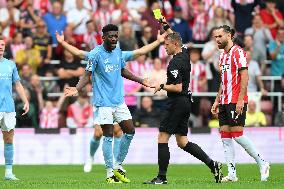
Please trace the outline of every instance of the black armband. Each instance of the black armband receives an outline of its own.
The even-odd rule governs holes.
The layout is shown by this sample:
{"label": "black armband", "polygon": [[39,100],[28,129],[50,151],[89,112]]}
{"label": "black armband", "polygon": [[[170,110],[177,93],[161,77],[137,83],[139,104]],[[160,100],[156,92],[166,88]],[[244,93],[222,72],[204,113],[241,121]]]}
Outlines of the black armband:
{"label": "black armband", "polygon": [[166,31],[170,28],[169,24],[165,24],[167,25],[163,25],[163,29]]}

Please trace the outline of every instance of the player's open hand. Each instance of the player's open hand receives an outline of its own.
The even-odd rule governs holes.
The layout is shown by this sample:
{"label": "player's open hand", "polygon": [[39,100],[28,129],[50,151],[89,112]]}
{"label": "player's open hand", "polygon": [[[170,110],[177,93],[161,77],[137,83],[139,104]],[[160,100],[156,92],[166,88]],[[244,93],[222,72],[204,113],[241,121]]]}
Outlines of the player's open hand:
{"label": "player's open hand", "polygon": [[23,111],[24,109],[24,114],[23,112],[22,116],[28,113],[29,111],[29,102],[25,102],[24,104]]}
{"label": "player's open hand", "polygon": [[76,87],[67,87],[64,89],[64,93],[66,97],[73,96],[77,95],[78,93],[78,89],[77,91]]}
{"label": "player's open hand", "polygon": [[62,31],[60,35],[56,30],[56,38],[59,44],[60,43],[61,44],[64,40],[64,36]]}
{"label": "player's open hand", "polygon": [[163,43],[165,41],[165,37],[167,33],[166,32],[161,35],[160,32],[160,30],[158,30],[157,39],[159,42],[159,43]]}
{"label": "player's open hand", "polygon": [[243,113],[244,101],[245,100],[238,100],[238,101],[236,105],[236,114],[239,115]]}
{"label": "player's open hand", "polygon": [[219,103],[218,102],[214,102],[213,106],[212,104],[211,112],[213,115],[217,115],[219,112]]}
{"label": "player's open hand", "polygon": [[151,87],[149,78],[145,78],[143,79],[141,84],[147,87]]}

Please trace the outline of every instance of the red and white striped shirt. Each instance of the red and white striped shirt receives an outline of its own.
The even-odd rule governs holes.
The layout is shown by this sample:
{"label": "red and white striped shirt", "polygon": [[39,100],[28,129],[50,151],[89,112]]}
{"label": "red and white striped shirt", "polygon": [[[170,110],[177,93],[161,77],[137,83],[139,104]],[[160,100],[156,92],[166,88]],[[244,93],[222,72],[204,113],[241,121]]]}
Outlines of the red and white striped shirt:
{"label": "red and white striped shirt", "polygon": [[[246,54],[242,48],[238,46],[234,45],[229,51],[230,52],[222,52],[219,58],[219,66],[221,71],[222,87],[222,92],[220,96],[220,104],[224,104],[237,103],[239,94],[240,93],[241,79],[239,70],[243,68],[247,68],[248,64]],[[247,93],[246,91],[244,98],[244,102],[247,103],[248,99]]]}
{"label": "red and white striped shirt", "polygon": [[199,86],[198,83],[201,78],[206,78],[206,72],[205,65],[201,62],[200,61],[196,63],[191,63],[191,67],[190,84],[190,91],[193,92],[204,92],[204,86]]}

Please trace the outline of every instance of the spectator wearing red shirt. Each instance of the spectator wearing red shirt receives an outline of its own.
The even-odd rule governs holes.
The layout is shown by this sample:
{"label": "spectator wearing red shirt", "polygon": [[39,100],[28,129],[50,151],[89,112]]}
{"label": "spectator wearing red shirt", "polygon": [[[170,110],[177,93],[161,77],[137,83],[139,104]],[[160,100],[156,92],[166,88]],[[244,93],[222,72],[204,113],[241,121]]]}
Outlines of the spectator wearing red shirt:
{"label": "spectator wearing red shirt", "polygon": [[269,28],[274,39],[276,38],[277,32],[277,28],[282,27],[284,26],[283,17],[283,16],[280,11],[276,8],[276,4],[275,0],[267,0],[266,3],[266,8],[261,10],[260,13],[262,19],[264,24],[265,24],[267,28]]}

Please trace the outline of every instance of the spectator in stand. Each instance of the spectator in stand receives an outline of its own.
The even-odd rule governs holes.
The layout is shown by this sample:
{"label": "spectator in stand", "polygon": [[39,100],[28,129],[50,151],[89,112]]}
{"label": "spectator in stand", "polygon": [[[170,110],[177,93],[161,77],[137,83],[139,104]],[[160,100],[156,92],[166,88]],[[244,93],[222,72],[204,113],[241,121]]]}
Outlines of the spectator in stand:
{"label": "spectator in stand", "polygon": [[95,28],[95,24],[94,24],[93,20],[90,20],[86,22],[87,31],[84,35],[83,39],[84,43],[86,46],[86,51],[89,51],[96,47],[98,45],[102,44],[101,34],[97,32],[96,32]]}
{"label": "spectator in stand", "polygon": [[160,118],[161,112],[157,109],[153,107],[153,102],[151,97],[144,96],[146,97],[142,97],[141,104],[141,109],[137,109],[135,113],[134,114],[134,122],[136,127],[144,127],[142,128],[153,127],[158,128],[160,123]]}
{"label": "spectator in stand", "polygon": [[64,31],[66,26],[67,26],[67,21],[66,17],[62,12],[62,5],[60,1],[54,1],[52,4],[52,12],[49,12],[44,15],[43,18],[46,24],[48,33],[52,36],[52,42],[57,45],[57,41],[55,36],[55,32],[58,31]]}
{"label": "spectator in stand", "polygon": [[[162,63],[160,59],[159,58],[155,58],[153,61],[153,69],[146,72],[144,79],[145,78],[149,78],[151,82],[152,85],[156,85],[160,83],[166,83],[167,77],[167,70],[162,67]],[[167,97],[167,93],[165,90],[161,90],[157,92],[156,92],[154,97],[153,95],[154,107],[163,108],[165,104],[165,100]],[[144,87],[144,90],[153,93],[154,91],[154,89]]]}
{"label": "spectator in stand", "polygon": [[[64,12],[68,12],[68,11],[76,8],[76,0],[64,0],[63,8]],[[83,7],[87,9],[88,11],[92,11],[92,6],[90,2],[92,1],[89,0],[83,0]],[[94,0],[96,1],[98,0]]]}
{"label": "spectator in stand", "polygon": [[275,40],[277,33],[277,28],[282,27],[284,27],[283,16],[280,11],[276,8],[276,1],[274,0],[266,0],[266,8],[265,8],[260,11],[260,15],[264,24],[266,28],[270,29],[272,35]]}
{"label": "spectator in stand", "polygon": [[134,33],[133,29],[132,28],[132,24],[129,22],[125,22],[122,24],[121,33],[119,39],[119,45],[122,51],[132,51],[138,48],[136,39]]}
{"label": "spectator in stand", "polygon": [[30,86],[30,82],[32,75],[33,75],[31,66],[29,64],[25,63],[24,65],[23,63],[20,74],[21,78],[21,82],[25,89],[26,88],[30,88],[31,84]]}
{"label": "spectator in stand", "polygon": [[44,103],[44,107],[41,108],[39,122],[40,123],[39,126],[40,128],[45,129],[58,128],[59,115],[59,111],[65,99],[65,94],[61,95],[57,102],[54,102],[50,100],[45,101]]}
{"label": "spectator in stand", "polygon": [[261,0],[249,0],[251,1],[245,0],[232,0],[232,6],[234,10],[235,20],[235,28],[237,33],[242,36],[247,28],[251,27],[252,23],[253,15],[252,13],[255,11],[255,7],[259,4]]}
{"label": "spectator in stand", "polygon": [[266,73],[265,71],[266,65],[265,61],[266,59],[264,55],[260,50],[261,48],[254,46],[254,40],[252,35],[245,35],[244,37],[244,41],[245,49],[248,51],[250,51],[250,55],[251,59],[257,62],[262,71],[260,72]]}
{"label": "spectator in stand", "polygon": [[[190,59],[191,69],[190,80],[190,84],[189,88],[192,93],[202,92],[206,92],[207,90],[207,86],[206,69],[205,64],[201,61],[201,57],[199,49],[193,48],[190,51]],[[208,124],[208,118],[210,114],[210,105],[207,99],[203,98],[196,97],[195,99],[194,97],[194,106],[197,108],[193,108],[192,114],[193,113],[200,121],[199,123],[202,125],[197,125],[198,127],[207,126]]]}
{"label": "spectator in stand", "polygon": [[219,6],[214,9],[214,17],[209,21],[207,26],[207,30],[210,31],[213,29],[211,28],[218,27],[223,25],[227,25],[231,27],[232,25],[232,24],[229,19],[226,18],[226,14],[225,10],[221,7]]}
{"label": "spectator in stand", "polygon": [[74,86],[78,83],[79,79],[79,77],[83,75],[84,73],[84,69],[81,63],[80,64],[80,60],[76,59],[69,51],[65,50],[64,51],[64,57],[63,59],[58,66],[57,70],[57,74],[59,78],[60,78],[59,83],[61,90],[63,90],[65,84],[67,84],[70,86]]}
{"label": "spectator in stand", "polygon": [[194,11],[194,19],[192,28],[193,32],[193,39],[195,43],[203,43],[207,38],[208,32],[207,28],[208,18],[208,13],[205,9],[205,5],[203,1],[198,1],[197,10],[197,11],[192,10],[193,13]]}
{"label": "spectator in stand", "polygon": [[97,27],[97,31],[101,31],[104,26],[111,23],[112,21],[112,14],[114,10],[113,11],[113,6],[112,2],[109,1],[111,0],[102,0],[98,1],[98,7],[93,16],[93,18]]}
{"label": "spectator in stand", "polygon": [[284,1],[282,0],[277,0],[277,7],[281,13],[283,16],[284,14]]}
{"label": "spectator in stand", "polygon": [[[47,93],[58,93],[60,92],[60,88],[56,80],[43,80],[45,81],[41,81],[42,86],[44,91]],[[55,69],[51,69],[46,71],[44,76],[47,77],[55,77],[54,70]]]}
{"label": "spectator in stand", "polygon": [[207,86],[206,71],[205,64],[201,61],[200,57],[201,58],[199,49],[196,49],[194,48],[190,50],[190,57],[191,71],[191,75],[190,80],[191,78],[190,84],[190,88],[191,92],[203,92],[207,91]]}
{"label": "spectator in stand", "polygon": [[182,39],[182,43],[188,43],[192,41],[192,31],[188,23],[184,18],[183,20],[182,13],[182,8],[179,6],[175,6],[174,9],[174,18],[170,19],[169,22],[172,27],[173,30],[179,33],[180,33]]}
{"label": "spectator in stand", "polygon": [[16,29],[19,25],[20,17],[20,12],[16,7],[15,9],[13,0],[7,0],[7,7],[1,8],[0,11],[0,24],[3,30],[3,35],[6,39],[10,39],[16,31]]}
{"label": "spectator in stand", "polygon": [[125,22],[131,22],[133,25],[133,30],[135,31],[139,30],[139,32],[141,28],[136,25],[141,23],[141,17],[137,11],[136,9],[132,8],[133,9],[128,9],[127,4],[128,0],[122,0],[120,3],[119,7],[113,11],[112,16],[112,23],[116,25],[120,25]]}
{"label": "spectator in stand", "polygon": [[24,39],[26,48],[22,50],[19,50],[16,54],[15,61],[17,64],[17,65],[21,67],[24,63],[28,63],[31,67],[33,71],[34,74],[38,73],[37,72],[37,70],[42,60],[40,56],[40,54],[39,50],[35,49],[33,45],[33,41],[32,37],[28,36]]}
{"label": "spectator in stand", "polygon": [[[142,31],[142,35],[141,38],[138,39],[138,47],[140,48],[151,43],[155,41],[155,40],[152,36],[152,28],[149,26],[145,26]],[[158,47],[156,48],[152,51],[147,54],[147,57],[152,58],[152,59],[158,57],[158,49],[159,51]]]}
{"label": "spectator in stand", "polygon": [[91,104],[89,102],[89,98],[86,92],[81,92],[83,93],[79,93],[79,95],[76,101],[72,104],[68,106],[67,113],[67,120],[66,120],[68,129],[69,128],[78,128],[93,127],[93,116],[92,118],[93,113]]}
{"label": "spectator in stand", "polygon": [[218,47],[216,41],[214,37],[214,32],[215,28],[211,28],[213,29],[210,31],[208,36],[209,36],[210,39],[211,40],[206,43],[205,44],[201,54],[204,61],[205,61],[206,65],[206,75],[208,82],[208,91],[211,92],[217,92],[219,88],[220,84],[220,77],[219,60],[219,56],[221,52]]}
{"label": "spectator in stand", "polygon": [[248,104],[248,111],[246,112],[246,116],[245,125],[248,126],[258,127],[261,126],[267,126],[267,123],[266,118],[263,112],[257,111],[256,110],[256,103],[254,101],[250,100]]}
{"label": "spectator in stand", "polygon": [[160,25],[156,19],[155,18],[153,12],[153,10],[161,8],[159,2],[155,0],[151,2],[150,2],[148,7],[149,7],[146,11],[142,13],[142,18],[141,16],[142,23],[142,27],[148,26],[152,29],[151,32],[151,37],[153,37],[155,41],[157,34],[159,29],[160,31]]}
{"label": "spectator in stand", "polygon": [[[252,58],[257,61],[262,65],[264,64],[264,60],[268,59],[267,58],[267,44],[273,39],[271,34],[270,30],[264,27],[262,22],[261,17],[259,14],[255,14],[253,20],[252,27],[245,30],[245,35],[249,35],[253,36],[253,40],[251,44],[251,47],[253,44],[253,53]],[[259,54],[257,59],[255,58],[256,54]]]}
{"label": "spectator in stand", "polygon": [[263,82],[261,79],[262,74],[259,65],[259,63],[254,60],[252,60],[251,56],[251,52],[250,50],[246,50],[247,58],[248,66],[249,64],[248,70],[249,78],[247,90],[249,92],[255,92],[259,91],[258,88],[259,88],[262,95],[267,95],[267,90],[265,90]]}
{"label": "spectator in stand", "polygon": [[20,17],[20,29],[22,32],[24,37],[29,36],[31,36],[35,31],[36,25],[37,23],[40,19],[39,15],[39,11],[38,11],[34,9],[33,0],[27,0],[27,5],[26,9],[22,10]]}
{"label": "spectator in stand", "polygon": [[269,45],[269,50],[270,56],[272,60],[271,65],[271,75],[274,76],[282,76],[284,73],[284,28],[280,28],[279,30],[278,28],[278,33],[276,38],[275,40],[270,42]]}
{"label": "spectator in stand", "polygon": [[132,72],[134,73],[138,76],[143,77],[148,71],[152,70],[153,65],[152,67],[151,59],[146,59],[146,56],[144,55],[142,55],[140,56],[134,60],[132,61],[131,62],[129,66],[130,66],[130,70],[134,71]]}
{"label": "spectator in stand", "polygon": [[12,41],[10,41],[10,42],[7,46],[6,51],[7,55],[6,58],[8,59],[12,59],[14,60],[16,56],[16,53],[20,50],[26,49],[25,48],[25,44],[23,42],[23,37],[22,33],[18,32],[15,32],[13,35]]}
{"label": "spectator in stand", "polygon": [[[124,84],[125,98],[125,102],[128,107],[130,112],[132,113],[136,110],[137,104],[137,98],[136,96],[132,96],[137,92],[139,92],[142,88],[142,86],[138,83],[124,78]],[[128,62],[126,65],[126,69],[127,69],[133,73],[134,74],[138,74],[136,73],[135,73],[133,69],[132,71],[130,65],[132,63]]]}
{"label": "spectator in stand", "polygon": [[72,28],[74,36],[77,42],[77,43],[81,45],[83,42],[83,37],[86,32],[87,32],[86,23],[90,18],[90,12],[85,8],[83,4],[83,0],[76,0],[76,7],[72,9],[67,11],[66,18],[67,16],[67,21],[68,25]]}
{"label": "spectator in stand", "polygon": [[23,116],[22,115],[23,111],[24,103],[20,101],[15,101],[16,123],[16,127],[19,128],[37,128],[39,127],[37,109],[36,105],[31,101],[32,99],[31,94],[29,90],[25,89],[26,95],[29,102],[29,112]]}
{"label": "spectator in stand", "polygon": [[34,46],[35,49],[39,50],[42,61],[40,67],[39,65],[38,74],[40,75],[44,75],[45,72],[49,69],[51,69],[50,62],[50,61],[52,58],[52,38],[50,34],[48,32],[47,34],[46,26],[45,22],[43,20],[39,20],[36,26],[36,31],[33,36]]}

